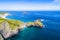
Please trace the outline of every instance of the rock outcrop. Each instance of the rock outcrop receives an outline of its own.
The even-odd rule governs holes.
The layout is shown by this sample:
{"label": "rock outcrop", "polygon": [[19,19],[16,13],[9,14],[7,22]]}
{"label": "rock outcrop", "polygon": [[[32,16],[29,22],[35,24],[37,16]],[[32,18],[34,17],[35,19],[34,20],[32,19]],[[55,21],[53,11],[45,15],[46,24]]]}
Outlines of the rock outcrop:
{"label": "rock outcrop", "polygon": [[4,39],[1,35],[0,33],[0,40],[4,40]]}
{"label": "rock outcrop", "polygon": [[41,21],[40,20],[36,20],[33,22],[28,22],[26,26],[31,27],[29,26],[38,27],[43,28],[43,25]]}

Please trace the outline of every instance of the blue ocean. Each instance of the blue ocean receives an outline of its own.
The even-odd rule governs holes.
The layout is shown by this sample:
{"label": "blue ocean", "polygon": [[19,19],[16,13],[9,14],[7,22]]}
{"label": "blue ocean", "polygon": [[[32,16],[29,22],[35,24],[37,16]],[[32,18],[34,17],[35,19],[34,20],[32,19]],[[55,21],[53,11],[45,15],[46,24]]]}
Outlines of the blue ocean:
{"label": "blue ocean", "polygon": [[[12,15],[7,16],[8,19],[20,20],[24,22],[31,22],[38,19],[43,19],[42,23],[46,26],[45,27],[41,29],[42,28],[37,28],[33,27],[27,28],[22,29],[20,32],[20,29],[18,34],[11,37],[5,40],[60,40],[60,11],[6,11]],[[26,13],[23,13],[24,12]]]}

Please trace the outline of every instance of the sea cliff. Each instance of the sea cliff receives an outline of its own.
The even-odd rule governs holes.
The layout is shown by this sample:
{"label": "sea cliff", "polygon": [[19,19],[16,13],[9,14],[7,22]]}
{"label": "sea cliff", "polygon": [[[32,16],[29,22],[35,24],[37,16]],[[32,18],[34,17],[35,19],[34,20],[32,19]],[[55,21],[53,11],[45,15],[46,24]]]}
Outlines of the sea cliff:
{"label": "sea cliff", "polygon": [[36,20],[33,22],[27,22],[25,23],[19,20],[15,20],[9,19],[0,18],[0,32],[3,36],[5,38],[11,37],[13,35],[17,34],[19,29],[21,30],[22,28],[26,27],[30,27],[30,26],[43,28],[43,24],[38,20]]}

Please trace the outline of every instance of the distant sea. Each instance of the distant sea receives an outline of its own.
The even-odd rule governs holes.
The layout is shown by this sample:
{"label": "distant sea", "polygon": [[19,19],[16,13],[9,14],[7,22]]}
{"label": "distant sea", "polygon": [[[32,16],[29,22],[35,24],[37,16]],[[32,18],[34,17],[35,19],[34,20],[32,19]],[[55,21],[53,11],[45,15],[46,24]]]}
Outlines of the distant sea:
{"label": "distant sea", "polygon": [[39,19],[43,19],[42,23],[46,26],[45,27],[41,29],[39,28],[32,27],[28,28],[25,28],[20,31],[19,32],[18,34],[7,39],[5,40],[60,40],[60,11],[6,11],[12,15],[6,17],[9,19],[20,20],[24,22],[33,22],[35,20]]}

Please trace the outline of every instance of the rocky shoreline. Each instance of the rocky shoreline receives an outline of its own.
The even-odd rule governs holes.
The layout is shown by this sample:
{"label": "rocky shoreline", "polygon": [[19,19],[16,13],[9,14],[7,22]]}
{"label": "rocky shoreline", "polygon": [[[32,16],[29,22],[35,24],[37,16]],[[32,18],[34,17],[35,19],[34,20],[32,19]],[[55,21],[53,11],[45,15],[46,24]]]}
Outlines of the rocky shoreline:
{"label": "rocky shoreline", "polygon": [[36,27],[43,28],[43,25],[40,20],[36,20],[33,22],[29,22],[25,23],[20,21],[14,20],[9,20],[2,18],[0,18],[0,32],[3,36],[5,38],[11,37],[13,35],[18,34],[18,30],[20,29],[20,30],[26,27],[30,27],[31,26]]}

